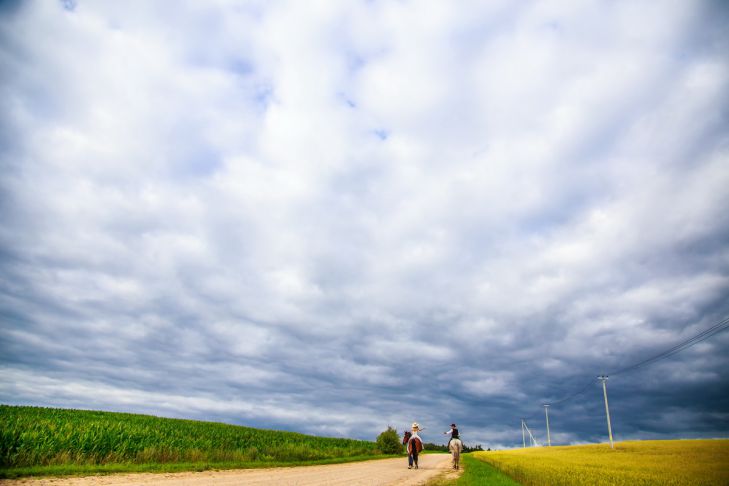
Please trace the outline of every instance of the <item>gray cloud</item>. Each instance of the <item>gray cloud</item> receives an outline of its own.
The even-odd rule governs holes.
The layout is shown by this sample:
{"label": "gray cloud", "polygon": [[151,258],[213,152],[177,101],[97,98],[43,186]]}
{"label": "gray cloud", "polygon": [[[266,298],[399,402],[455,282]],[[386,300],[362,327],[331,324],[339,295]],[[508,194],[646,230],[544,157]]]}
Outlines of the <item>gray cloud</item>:
{"label": "gray cloud", "polygon": [[[401,428],[415,419],[427,426],[434,442],[453,420],[461,425],[467,441],[502,447],[520,444],[519,418],[526,417],[543,440],[542,403],[571,395],[596,376],[658,353],[718,322],[729,312],[729,192],[727,113],[726,10],[712,2],[664,4],[599,2],[578,8],[569,2],[471,5],[352,2],[336,6],[311,4],[182,5],[172,13],[148,2],[127,4],[31,2],[0,11],[2,86],[0,278],[0,401],[142,412],[371,439],[389,423]],[[728,429],[725,333],[653,366],[609,380],[617,439],[726,436]],[[596,381],[583,394],[550,410],[554,441],[562,443],[606,440],[601,392]]]}

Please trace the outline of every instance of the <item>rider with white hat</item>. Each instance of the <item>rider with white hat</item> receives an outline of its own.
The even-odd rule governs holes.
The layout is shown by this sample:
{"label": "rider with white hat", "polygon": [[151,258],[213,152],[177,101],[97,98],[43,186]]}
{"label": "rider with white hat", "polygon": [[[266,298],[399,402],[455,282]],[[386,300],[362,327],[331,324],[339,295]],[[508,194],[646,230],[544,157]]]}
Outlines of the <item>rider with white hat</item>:
{"label": "rider with white hat", "polygon": [[413,464],[416,469],[418,469],[418,453],[423,449],[424,442],[418,433],[423,430],[417,422],[413,422],[411,428],[412,434],[408,442],[408,456],[409,468],[413,468]]}

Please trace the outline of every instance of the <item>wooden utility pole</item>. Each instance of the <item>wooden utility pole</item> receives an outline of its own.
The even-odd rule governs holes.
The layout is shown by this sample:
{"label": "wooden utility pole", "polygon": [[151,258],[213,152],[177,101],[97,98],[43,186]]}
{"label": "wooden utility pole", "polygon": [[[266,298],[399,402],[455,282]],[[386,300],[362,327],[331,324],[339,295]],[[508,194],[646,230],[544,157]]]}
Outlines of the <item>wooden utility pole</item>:
{"label": "wooden utility pole", "polygon": [[525,439],[524,420],[522,418],[521,422],[522,434],[523,444],[523,448],[527,447],[526,446]]}
{"label": "wooden utility pole", "polygon": [[548,446],[551,446],[551,442],[550,431],[549,422],[548,409],[550,405],[549,404],[545,404],[544,406],[545,410],[546,422],[547,436],[548,442]]}
{"label": "wooden utility pole", "polygon": [[597,378],[602,381],[602,385],[604,394],[604,398],[605,406],[607,421],[609,436],[610,446],[614,449],[613,437],[611,427],[610,412],[609,414],[608,400],[606,388],[606,382],[609,376],[602,375]]}

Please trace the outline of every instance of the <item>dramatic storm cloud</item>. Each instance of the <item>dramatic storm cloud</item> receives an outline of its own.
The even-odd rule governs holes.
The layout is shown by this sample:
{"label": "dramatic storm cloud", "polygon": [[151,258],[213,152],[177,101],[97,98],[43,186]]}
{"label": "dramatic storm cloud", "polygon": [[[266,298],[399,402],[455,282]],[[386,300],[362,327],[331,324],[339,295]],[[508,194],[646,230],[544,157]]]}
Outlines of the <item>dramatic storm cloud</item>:
{"label": "dramatic storm cloud", "polygon": [[[0,313],[0,403],[129,411],[370,439],[390,424],[401,430],[415,419],[426,427],[425,440],[441,442],[450,422],[458,423],[467,442],[494,447],[521,446],[520,419],[526,417],[538,440],[546,441],[542,404],[549,401],[553,443],[604,441],[607,437],[601,387],[595,378],[661,353],[729,316],[729,9],[719,1],[459,2],[440,1],[262,2],[38,1],[1,3],[0,12]],[[729,332],[724,332],[670,357],[611,378],[607,384],[616,439],[729,436]]]}

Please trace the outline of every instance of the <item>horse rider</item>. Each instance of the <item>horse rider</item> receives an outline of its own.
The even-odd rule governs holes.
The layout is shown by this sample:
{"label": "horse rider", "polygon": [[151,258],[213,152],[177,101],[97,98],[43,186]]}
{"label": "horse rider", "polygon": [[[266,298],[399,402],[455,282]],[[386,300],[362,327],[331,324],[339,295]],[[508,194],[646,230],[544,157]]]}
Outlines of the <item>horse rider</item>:
{"label": "horse rider", "polygon": [[411,428],[411,435],[408,441],[407,447],[408,451],[408,459],[409,469],[413,468],[418,469],[418,454],[422,451],[424,442],[418,433],[424,429],[420,427],[418,423],[414,422]]}
{"label": "horse rider", "polygon": [[451,436],[448,442],[448,446],[450,446],[450,442],[454,439],[460,439],[459,434],[458,428],[457,428],[455,423],[452,423],[450,427],[452,428],[449,431],[442,433],[447,435],[450,434]]}

